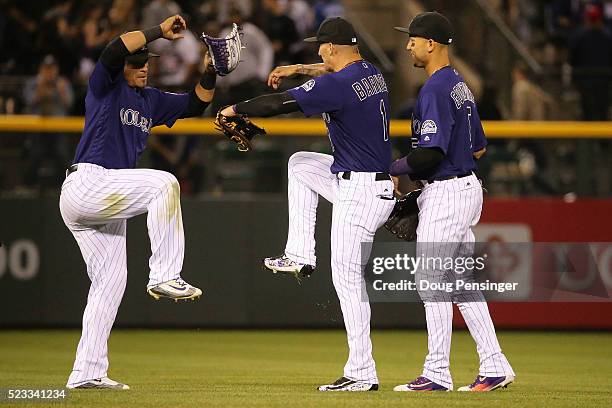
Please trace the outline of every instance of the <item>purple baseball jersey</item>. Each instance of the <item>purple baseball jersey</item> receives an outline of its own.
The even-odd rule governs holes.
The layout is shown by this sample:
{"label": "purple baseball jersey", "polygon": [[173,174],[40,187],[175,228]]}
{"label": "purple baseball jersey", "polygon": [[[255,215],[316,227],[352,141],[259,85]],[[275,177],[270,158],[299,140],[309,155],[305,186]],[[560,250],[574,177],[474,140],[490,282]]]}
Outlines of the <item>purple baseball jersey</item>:
{"label": "purple baseball jersey", "polygon": [[295,99],[306,116],[322,114],[332,147],[334,160],[331,169],[332,173],[347,171],[364,172],[388,172],[391,161],[391,147],[389,139],[389,116],[390,106],[387,86],[381,73],[375,66],[368,62],[361,60],[350,64],[342,70],[311,79],[302,85],[288,91]]}
{"label": "purple baseball jersey", "polygon": [[419,93],[412,118],[412,147],[440,148],[446,156],[437,167],[427,171],[410,175],[413,180],[421,180],[442,179],[475,171],[477,167],[472,153],[486,147],[486,140],[478,113],[473,95],[458,72],[451,67],[447,66],[435,72],[426,82]]}
{"label": "purple baseball jersey", "polygon": [[165,92],[149,87],[142,89],[130,87],[125,80],[122,69],[115,72],[98,61],[90,78],[85,103],[86,110],[84,131],[77,147],[74,163],[89,163],[96,164],[108,169],[134,168],[139,157],[145,148],[150,131],[153,126],[164,124],[169,127],[185,112],[189,99],[188,93],[178,94]]}

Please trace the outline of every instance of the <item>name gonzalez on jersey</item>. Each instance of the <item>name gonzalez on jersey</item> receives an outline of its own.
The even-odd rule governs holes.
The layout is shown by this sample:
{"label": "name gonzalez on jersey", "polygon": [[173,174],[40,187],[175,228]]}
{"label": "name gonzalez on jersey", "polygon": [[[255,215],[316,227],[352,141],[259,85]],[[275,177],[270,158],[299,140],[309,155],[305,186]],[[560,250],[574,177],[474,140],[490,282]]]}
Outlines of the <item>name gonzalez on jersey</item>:
{"label": "name gonzalez on jersey", "polygon": [[463,82],[458,82],[453,88],[450,95],[454,102],[457,109],[460,109],[463,104],[467,101],[469,101],[475,104],[475,100],[473,95],[467,85]]}
{"label": "name gonzalez on jersey", "polygon": [[142,132],[149,133],[152,126],[152,118],[147,118],[143,116],[140,116],[140,112],[132,109],[121,108],[119,113],[121,122],[124,125],[131,125],[140,128]]}
{"label": "name gonzalez on jersey", "polygon": [[[454,102],[457,109],[460,109],[467,100],[475,104],[474,96],[468,87],[464,82],[458,82],[453,88],[450,95]],[[415,124],[413,119],[413,128],[416,134],[424,135],[429,134],[437,134],[437,124],[432,120],[426,120],[419,126],[418,122]],[[425,136],[423,141],[428,141],[430,140],[429,136]]]}

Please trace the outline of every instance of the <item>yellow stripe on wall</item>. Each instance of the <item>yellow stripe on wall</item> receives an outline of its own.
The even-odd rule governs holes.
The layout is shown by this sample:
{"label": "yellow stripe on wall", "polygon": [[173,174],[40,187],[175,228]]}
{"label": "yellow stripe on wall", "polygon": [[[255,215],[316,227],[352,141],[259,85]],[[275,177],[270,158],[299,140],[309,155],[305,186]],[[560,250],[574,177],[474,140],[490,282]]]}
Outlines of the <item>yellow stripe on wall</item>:
{"label": "yellow stripe on wall", "polygon": [[[483,125],[487,138],[562,138],[577,139],[612,138],[612,122],[598,122],[556,121],[536,122],[506,121],[484,121]],[[45,117],[30,115],[0,115],[0,132],[7,133],[23,132],[32,133],[82,133],[84,117]],[[254,118],[253,121],[264,128],[270,136],[323,136],[327,134],[323,121],[319,119],[262,119]],[[165,134],[180,134],[209,135],[216,134],[211,117],[201,119],[186,119],[180,120],[170,129],[164,126],[155,127],[152,133]],[[410,136],[410,120],[391,120],[391,137],[405,137]]]}

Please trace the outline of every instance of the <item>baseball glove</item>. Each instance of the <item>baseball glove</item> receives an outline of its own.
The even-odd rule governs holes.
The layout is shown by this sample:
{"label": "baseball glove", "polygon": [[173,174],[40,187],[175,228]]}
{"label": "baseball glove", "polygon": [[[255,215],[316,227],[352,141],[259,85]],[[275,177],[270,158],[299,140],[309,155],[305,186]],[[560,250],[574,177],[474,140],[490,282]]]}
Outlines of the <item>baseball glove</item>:
{"label": "baseball glove", "polygon": [[388,220],[386,221],[385,226],[391,233],[397,236],[397,238],[407,241],[415,241],[417,237],[416,232],[419,220],[418,214],[419,210],[417,203],[417,199],[421,193],[421,189],[412,191],[397,199],[393,210]]}
{"label": "baseball glove", "polygon": [[251,141],[255,136],[267,134],[265,130],[251,122],[246,115],[228,116],[221,115],[222,108],[217,114],[214,124],[216,129],[226,135],[229,139],[237,144],[237,148],[239,151],[246,152],[252,149]]}
{"label": "baseball glove", "polygon": [[223,76],[227,75],[237,67],[240,61],[241,55],[241,50],[243,47],[241,43],[241,28],[234,23],[232,30],[225,38],[217,38],[209,36],[204,33],[201,34],[200,38],[207,46],[215,70],[218,75]]}

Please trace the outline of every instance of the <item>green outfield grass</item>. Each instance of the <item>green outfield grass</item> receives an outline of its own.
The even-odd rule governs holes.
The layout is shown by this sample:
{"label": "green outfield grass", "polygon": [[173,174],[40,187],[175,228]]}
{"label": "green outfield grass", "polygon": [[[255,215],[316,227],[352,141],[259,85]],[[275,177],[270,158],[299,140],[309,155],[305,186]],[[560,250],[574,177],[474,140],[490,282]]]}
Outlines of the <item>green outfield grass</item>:
{"label": "green outfield grass", "polygon": [[[128,391],[72,391],[66,405],[92,407],[364,407],[599,407],[612,406],[612,333],[567,333],[503,332],[499,334],[502,346],[518,374],[517,381],[506,390],[480,394],[448,393],[413,394],[392,392],[392,387],[419,375],[426,349],[425,331],[376,331],[372,337],[381,385],[381,391],[365,393],[321,393],[315,390],[316,385],[333,380],[341,374],[346,355],[344,332],[339,331],[190,331],[117,330],[110,337],[110,377],[129,384],[132,389]],[[70,370],[79,333],[72,331],[0,331],[0,387],[62,387]],[[477,357],[472,340],[466,332],[455,332],[452,346],[452,370],[456,387],[469,383],[477,373]],[[59,406],[59,404],[23,403],[11,404],[15,407]]]}

